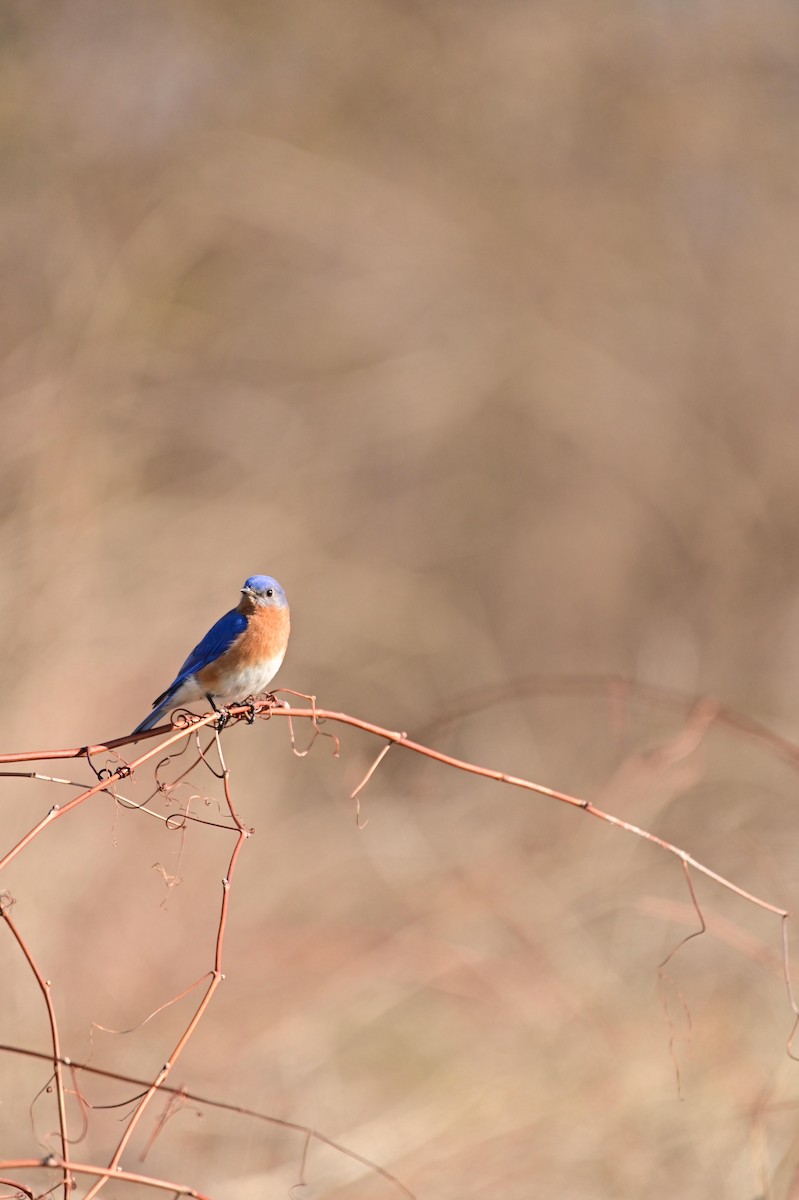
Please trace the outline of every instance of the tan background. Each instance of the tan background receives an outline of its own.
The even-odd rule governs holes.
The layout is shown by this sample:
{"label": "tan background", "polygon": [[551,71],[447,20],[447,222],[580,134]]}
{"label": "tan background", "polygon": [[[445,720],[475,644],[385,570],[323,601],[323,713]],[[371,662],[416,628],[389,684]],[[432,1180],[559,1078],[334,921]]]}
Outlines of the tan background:
{"label": "tan background", "polygon": [[[681,844],[742,885],[789,909],[796,901],[796,778],[771,750],[717,727],[684,759],[636,757],[679,733],[685,712],[647,695],[612,701],[601,685],[561,692],[554,677],[614,672],[687,693],[710,693],[790,735],[799,728],[799,338],[799,11],[791,1],[317,2],[5,3],[0,13],[0,337],[0,605],[4,627],[3,750],[87,743],[128,731],[250,572],[274,572],[290,593],[295,633],[280,683],[466,756],[585,795]],[[375,747],[348,735],[338,763],[322,743],[304,761],[291,758],[282,727],[260,726],[227,738],[239,809],[260,835],[245,850],[233,903],[225,986],[177,1072],[186,1086],[318,1127],[396,1172],[420,1198],[790,1196],[797,1112],[762,1108],[798,1097],[797,1068],[783,1054],[792,1019],[780,975],[778,922],[707,885],[698,887],[711,930],[670,963],[668,1022],[658,992],[657,963],[694,924],[678,863],[569,810],[392,753],[364,798],[370,824],[358,833],[347,798]],[[153,862],[176,871],[176,837],[99,799],[45,834],[2,880],[58,999],[68,1053],[88,1056],[91,1022],[129,1028],[207,969],[228,839],[193,832],[169,894]],[[142,1167],[234,1200],[286,1194],[302,1145],[233,1117],[174,1117]],[[54,1120],[45,1099],[32,1129],[26,1109],[47,1072],[4,1056],[0,1152],[38,1155]],[[8,936],[1,941],[3,1040],[47,1048],[42,1003]],[[152,1075],[189,1014],[184,1005],[125,1038],[94,1034],[94,1061]],[[391,1189],[316,1151],[305,1195],[379,1198]],[[3,791],[4,848],[65,793],[51,786],[9,781]],[[100,1158],[121,1129],[116,1114],[97,1117],[78,1156]],[[496,687],[471,716],[449,723],[465,690]]]}

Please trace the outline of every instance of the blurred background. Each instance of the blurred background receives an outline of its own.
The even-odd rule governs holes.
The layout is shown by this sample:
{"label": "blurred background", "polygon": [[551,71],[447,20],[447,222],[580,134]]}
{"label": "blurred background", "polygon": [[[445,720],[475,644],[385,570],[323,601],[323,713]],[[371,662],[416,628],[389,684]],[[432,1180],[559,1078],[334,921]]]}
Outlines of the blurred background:
{"label": "blurred background", "polygon": [[[0,10],[0,511],[3,751],[92,743],[129,732],[251,572],[277,575],[292,601],[293,639],[277,683],[479,762],[585,796],[673,841],[778,907],[796,905],[796,775],[790,760],[718,722],[696,732],[687,701],[606,684],[611,674],[686,696],[711,695],[790,737],[799,729],[799,221],[799,9],[789,0],[555,0],[445,3],[440,0],[209,0],[5,2]],[[179,1065],[177,1084],[315,1127],[392,1170],[419,1198],[796,1197],[799,1074],[784,1050],[792,1019],[781,974],[779,921],[703,881],[695,883],[709,932],[680,950],[659,980],[658,964],[697,921],[678,861],[577,812],[392,751],[363,796],[366,829],[357,829],[348,797],[379,745],[344,731],[339,760],[323,740],[299,761],[278,722],[231,730],[225,739],[239,812],[260,834],[244,850],[232,903],[224,987]],[[130,1029],[209,968],[229,838],[205,829],[180,837],[99,797],[41,836],[5,875],[16,917],[54,990],[66,1054],[152,1077],[189,1017],[189,999],[123,1038],[91,1028]],[[187,1106],[138,1162],[154,1123],[145,1123],[128,1165],[237,1200],[284,1195],[297,1178],[303,1139]],[[27,1113],[47,1069],[3,1056],[2,1156],[38,1156],[56,1125],[47,1098]],[[42,997],[7,930],[0,944],[2,1041],[48,1048]],[[392,1188],[327,1150],[310,1156],[305,1195],[378,1200]],[[52,784],[3,780],[4,850],[65,794]],[[121,1128],[116,1113],[95,1116],[75,1158],[105,1159]]]}

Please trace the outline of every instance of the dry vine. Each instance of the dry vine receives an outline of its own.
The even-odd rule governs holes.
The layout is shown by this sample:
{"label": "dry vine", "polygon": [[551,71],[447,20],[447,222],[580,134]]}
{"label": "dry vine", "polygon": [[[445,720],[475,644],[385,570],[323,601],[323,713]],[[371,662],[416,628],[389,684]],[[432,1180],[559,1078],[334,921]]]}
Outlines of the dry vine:
{"label": "dry vine", "polygon": [[[678,859],[698,925],[661,964],[660,972],[684,942],[705,932],[705,921],[691,878],[697,874],[779,919],[783,979],[794,1020],[788,1043],[789,1054],[799,1018],[789,967],[788,911],[738,885],[676,845],[581,798],[502,771],[448,755],[405,735],[345,713],[318,708],[312,696],[308,706],[291,707],[268,698],[231,707],[220,727],[216,713],[199,718],[184,712],[175,713],[172,723],[139,736],[118,738],[98,745],[0,755],[0,765],[85,760],[97,776],[92,786],[36,770],[2,771],[0,776],[44,780],[78,792],[62,804],[56,804],[0,857],[0,870],[19,858],[48,829],[100,794],[183,832],[195,822],[232,834],[233,841],[221,890],[213,960],[205,976],[159,1006],[150,1016],[202,986],[202,995],[159,1071],[149,1080],[73,1062],[63,1051],[58,1019],[49,984],[14,913],[14,898],[7,892],[0,893],[0,915],[42,994],[49,1030],[50,1050],[45,1052],[8,1044],[0,1045],[0,1051],[50,1062],[61,1152],[35,1157],[0,1157],[0,1186],[17,1190],[0,1194],[42,1197],[52,1193],[54,1174],[67,1200],[82,1176],[91,1180],[84,1200],[94,1200],[111,1178],[201,1200],[212,1200],[188,1183],[153,1177],[123,1167],[123,1160],[146,1112],[156,1096],[224,1109],[301,1134],[304,1143],[298,1157],[297,1184],[305,1183],[308,1151],[313,1140],[323,1143],[367,1168],[384,1184],[387,1192],[413,1198],[413,1193],[389,1171],[315,1129],[178,1088],[169,1082],[178,1061],[204,1017],[224,976],[224,956],[230,897],[241,855],[252,832],[237,813],[222,744],[225,727],[241,722],[286,720],[294,753],[302,758],[320,735],[330,738],[336,755],[340,744],[326,725],[346,726],[366,732],[382,744],[352,794],[360,827],[360,795],[392,746],[447,766],[573,807]],[[139,1089],[114,1149],[104,1163],[83,1163],[73,1156],[73,1147],[84,1135],[92,1108],[82,1080],[99,1075]],[[799,763],[799,749],[758,724],[704,700],[693,704],[680,736],[663,753],[680,757],[695,747],[715,721],[725,723],[756,740],[768,740],[783,757]],[[158,809],[180,797],[180,790],[197,767],[208,771],[221,785],[224,817],[216,821],[191,809],[199,794],[194,790],[168,813]],[[153,787],[144,803],[124,795],[125,780],[139,778],[148,765],[153,771]],[[492,702],[483,692],[455,705],[450,720]],[[28,1183],[25,1172],[43,1170],[51,1182],[40,1192]],[[297,720],[310,723],[311,741],[301,749],[294,732]],[[612,696],[637,687],[628,681],[614,679],[607,685]],[[71,1128],[70,1108],[75,1104],[84,1124],[77,1138]],[[120,752],[138,741],[144,743],[127,759]],[[660,692],[658,697],[685,705],[683,699]],[[152,1137],[157,1136],[166,1120],[164,1116]]]}

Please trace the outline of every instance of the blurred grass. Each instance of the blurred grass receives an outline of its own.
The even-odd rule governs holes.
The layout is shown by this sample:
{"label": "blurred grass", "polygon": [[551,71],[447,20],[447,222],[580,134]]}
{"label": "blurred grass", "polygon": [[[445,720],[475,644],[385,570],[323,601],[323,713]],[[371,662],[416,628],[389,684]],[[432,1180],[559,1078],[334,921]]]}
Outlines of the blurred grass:
{"label": "blurred grass", "polygon": [[[799,11],[786,0],[584,3],[215,2],[27,4],[11,0],[0,11],[0,550],[0,614],[4,629],[3,750],[86,743],[128,731],[250,572],[274,572],[292,600],[294,638],[279,681],[393,728],[425,729],[467,688],[508,687],[518,675],[611,672],[722,698],[791,734],[799,717],[797,382]],[[248,846],[234,903],[228,980],[185,1062],[187,1085],[316,1125],[393,1168],[421,1196],[753,1197],[771,1177],[774,1198],[791,1195],[793,1110],[770,1116],[765,1161],[756,1111],[766,1096],[794,1100],[795,1070],[782,1053],[790,1023],[778,972],[718,935],[692,942],[669,967],[692,1010],[692,1060],[681,1029],[682,1100],[677,1096],[655,966],[684,932],[686,894],[675,864],[571,814],[391,753],[364,797],[371,823],[358,834],[346,798],[373,749],[348,736],[340,763],[321,745],[299,764],[274,727],[230,737],[238,803],[260,835]],[[665,779],[637,756],[680,730],[679,716],[645,703],[622,735],[605,701],[542,690],[440,730],[440,744],[482,762],[588,795],[677,841],[775,902],[792,908],[796,844],[792,773],[769,753],[720,730]],[[50,830],[11,871],[10,886],[58,994],[74,1058],[88,1053],[89,1024],[133,1025],[206,964],[221,861],[213,839],[192,838],[181,885],[167,895],[152,862],[172,862],[172,841],[101,803]],[[237,1197],[280,1194],[283,1141],[235,1121],[173,1121],[146,1165]],[[7,1038],[43,1045],[44,1025],[12,945],[0,954],[12,986]],[[2,816],[9,843],[54,801],[44,784],[5,787]],[[177,1013],[112,1048],[137,1073],[159,1064]],[[710,911],[773,951],[778,933],[764,916],[702,888]],[[3,1153],[28,1139],[29,1066],[4,1064],[27,1079],[0,1112]],[[331,1182],[341,1166],[320,1153],[320,1196],[376,1194]]]}

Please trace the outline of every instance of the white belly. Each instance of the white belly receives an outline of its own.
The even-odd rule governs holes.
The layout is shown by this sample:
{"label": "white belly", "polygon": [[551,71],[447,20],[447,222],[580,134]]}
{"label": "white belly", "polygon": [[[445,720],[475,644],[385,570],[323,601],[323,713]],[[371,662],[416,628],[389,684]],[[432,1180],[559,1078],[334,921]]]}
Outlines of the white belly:
{"label": "white belly", "polygon": [[[273,658],[245,667],[233,668],[220,675],[211,694],[215,700],[226,701],[240,700],[265,690],[278,671],[285,655],[285,651]],[[178,704],[204,698],[208,693],[195,676],[189,676],[173,695],[172,702]]]}
{"label": "white belly", "polygon": [[239,668],[222,675],[216,685],[214,697],[229,700],[243,699],[248,696],[257,694],[265,690],[278,671],[285,655],[285,651],[273,658],[245,668]]}

